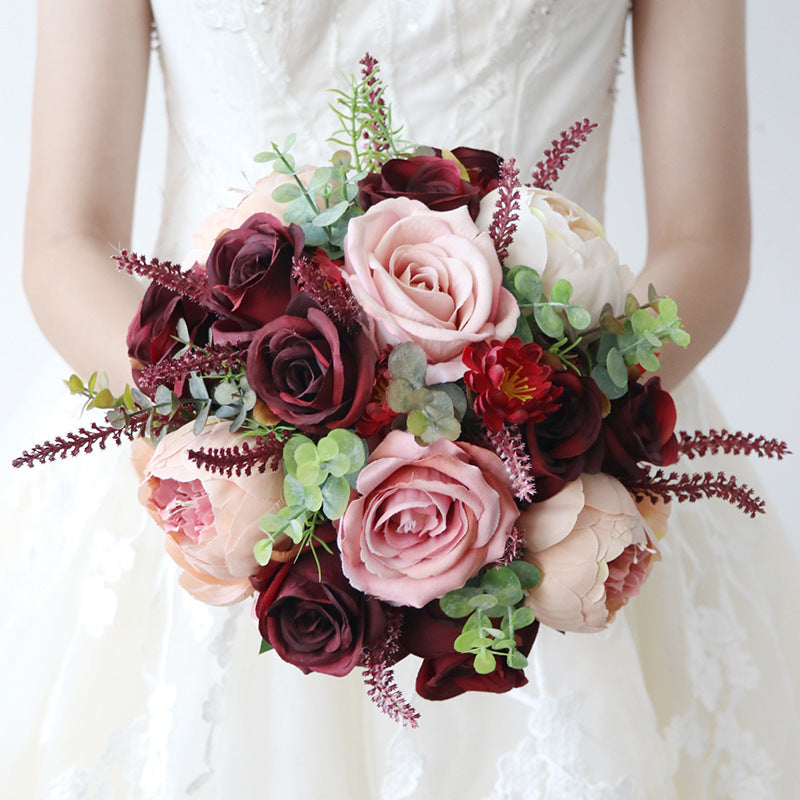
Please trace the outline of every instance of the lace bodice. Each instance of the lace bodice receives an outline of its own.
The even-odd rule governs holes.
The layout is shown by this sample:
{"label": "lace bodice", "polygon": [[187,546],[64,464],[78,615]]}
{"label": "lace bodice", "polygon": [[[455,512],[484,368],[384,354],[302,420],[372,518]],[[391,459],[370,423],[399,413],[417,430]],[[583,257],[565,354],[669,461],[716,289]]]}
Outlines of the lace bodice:
{"label": "lace bodice", "polygon": [[379,60],[396,116],[411,141],[437,146],[469,145],[516,157],[523,173],[529,173],[552,138],[576,120],[588,117],[600,125],[566,169],[559,187],[600,216],[616,66],[622,43],[627,0],[342,0],[153,0],[170,122],[164,222],[159,243],[159,255],[180,259],[186,250],[193,225],[206,214],[231,201],[230,189],[244,189],[264,172],[252,160],[255,154],[294,131],[301,135],[295,151],[310,163],[322,163],[334,149],[324,140],[335,127],[326,89],[340,85],[339,72],[357,72],[359,60],[367,50]]}

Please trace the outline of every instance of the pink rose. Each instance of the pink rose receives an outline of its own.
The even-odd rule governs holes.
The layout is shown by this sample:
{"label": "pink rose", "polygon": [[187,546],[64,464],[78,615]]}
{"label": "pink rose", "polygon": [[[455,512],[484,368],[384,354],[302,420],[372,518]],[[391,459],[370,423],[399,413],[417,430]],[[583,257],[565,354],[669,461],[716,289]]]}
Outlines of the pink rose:
{"label": "pink rose", "polygon": [[264,536],[259,527],[260,515],[276,512],[284,504],[282,492],[282,471],[267,470],[263,473],[228,477],[208,471],[189,460],[189,449],[232,447],[240,440],[229,432],[227,423],[209,424],[198,437],[193,434],[191,423],[169,434],[160,441],[145,469],[139,491],[139,499],[167,535],[165,549],[182,570],[179,583],[195,598],[212,605],[227,605],[241,601],[254,592],[249,577],[260,569],[253,555],[254,544]]}
{"label": "pink rose", "polygon": [[517,525],[524,534],[526,542],[525,559],[536,565],[542,572],[542,582],[527,593],[526,603],[534,612],[541,623],[563,631],[591,632],[604,629],[630,597],[637,596],[655,557],[659,558],[653,533],[629,493],[620,482],[608,474],[584,474],[564,487],[559,493],[521,513]]}
{"label": "pink rose", "polygon": [[419,343],[426,352],[429,365],[427,377],[429,383],[457,380],[466,371],[460,355],[467,344],[488,339],[505,340],[513,334],[520,311],[512,295],[502,287],[502,270],[489,235],[477,229],[464,206],[444,212],[432,211],[419,201],[405,198],[383,200],[372,207],[365,214],[350,221],[345,244],[345,271],[351,275],[350,284],[354,295],[374,324],[374,334],[379,351],[407,340]]}
{"label": "pink rose", "polygon": [[374,451],[357,479],[358,498],[352,500],[339,524],[338,537],[344,574],[354,587],[389,602],[418,608],[462,585],[485,564],[499,559],[518,514],[502,461],[493,453],[473,445],[441,439],[429,446],[419,446],[409,432],[391,431]]}

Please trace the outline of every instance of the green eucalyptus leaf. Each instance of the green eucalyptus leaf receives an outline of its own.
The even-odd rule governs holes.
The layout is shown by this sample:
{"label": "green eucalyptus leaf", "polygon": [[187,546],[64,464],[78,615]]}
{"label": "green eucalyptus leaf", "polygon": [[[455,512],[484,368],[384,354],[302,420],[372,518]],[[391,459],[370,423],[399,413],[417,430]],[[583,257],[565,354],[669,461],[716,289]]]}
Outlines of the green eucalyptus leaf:
{"label": "green eucalyptus leaf", "polygon": [[276,158],[273,163],[273,171],[280,174],[293,175],[295,171],[294,161],[290,154],[283,154],[283,159],[279,158]]}
{"label": "green eucalyptus leaf", "polygon": [[404,342],[394,347],[388,358],[388,369],[392,378],[403,378],[409,382],[414,389],[424,386],[427,367],[427,358],[424,350],[419,344],[411,342]]}
{"label": "green eucalyptus leaf", "polygon": [[606,358],[606,368],[609,376],[615,385],[622,388],[627,388],[628,380],[627,368],[623,356],[616,347],[612,347],[609,351]]}
{"label": "green eucalyptus leaf", "polygon": [[326,436],[319,440],[316,446],[318,457],[321,461],[329,461],[334,458],[339,454],[339,448],[335,439],[328,436]]}
{"label": "green eucalyptus leaf", "polygon": [[329,476],[321,487],[322,505],[323,512],[328,519],[333,521],[340,518],[344,513],[349,502],[351,491],[350,485],[344,477]]}
{"label": "green eucalyptus leaf", "polygon": [[521,313],[517,319],[515,330],[513,335],[520,339],[524,345],[525,344],[535,341],[527,315]]}
{"label": "green eucalyptus leaf", "polygon": [[278,157],[277,153],[273,152],[260,152],[254,156],[254,162],[259,163],[267,163],[277,158]]}
{"label": "green eucalyptus leaf", "polygon": [[96,394],[89,407],[94,407],[102,409],[106,409],[113,408],[115,403],[115,398],[108,388],[103,388]]}
{"label": "green eucalyptus leaf", "polygon": [[345,201],[343,201],[325,209],[313,218],[313,224],[319,227],[324,227],[329,226],[336,222],[347,211],[349,204]]}
{"label": "green eucalyptus leaf", "polygon": [[69,379],[64,381],[69,390],[73,394],[80,393],[84,391],[84,385],[82,379],[76,374],[72,374]]}
{"label": "green eucalyptus leaf", "polygon": [[564,332],[563,322],[557,311],[551,305],[543,304],[541,305],[536,305],[534,309],[534,316],[537,324],[542,332],[550,338],[559,339],[563,336]]}
{"label": "green eucalyptus leaf", "polygon": [[320,247],[327,244],[329,240],[327,232],[323,229],[309,222],[302,223],[302,229],[304,233],[305,245],[309,247]]}
{"label": "green eucalyptus leaf", "polygon": [[669,336],[673,343],[683,348],[687,347],[691,340],[690,335],[684,330],[680,328],[677,328],[670,330]]}
{"label": "green eucalyptus leaf", "polygon": [[269,651],[273,649],[273,646],[266,640],[262,638],[261,643],[259,650],[259,655]]}
{"label": "green eucalyptus leaf", "polygon": [[299,186],[295,183],[285,183],[277,186],[272,193],[272,199],[279,203],[288,203],[304,195],[303,192]]}
{"label": "green eucalyptus leaf", "polygon": [[203,431],[208,419],[210,412],[210,402],[206,402],[202,406],[197,416],[194,421],[193,428],[193,432],[195,436],[199,436]]}
{"label": "green eucalyptus leaf", "polygon": [[671,298],[667,297],[663,297],[658,300],[656,305],[661,323],[666,324],[677,319],[678,317],[678,308],[676,302]]}
{"label": "green eucalyptus leaf", "polygon": [[626,334],[626,330],[624,324],[611,313],[606,312],[606,313],[601,314],[599,321],[600,327],[604,332],[619,336],[622,336]]}
{"label": "green eucalyptus leaf", "polygon": [[660,363],[658,358],[646,342],[640,342],[636,350],[636,355],[637,361],[646,371],[654,372],[658,370],[660,366]]}
{"label": "green eucalyptus leaf", "polygon": [[494,595],[487,593],[481,593],[472,597],[469,601],[473,608],[485,611],[495,608],[497,605],[497,601]]}
{"label": "green eucalyptus leaf", "polygon": [[542,281],[538,273],[532,268],[525,265],[516,265],[505,273],[503,284],[521,304],[530,306],[540,301],[543,291]]}
{"label": "green eucalyptus leaf", "polygon": [[632,294],[628,293],[625,298],[624,309],[625,316],[630,317],[633,313],[639,309],[640,305],[636,297]]}
{"label": "green eucalyptus leaf", "polygon": [[283,211],[283,218],[285,223],[292,223],[301,224],[311,222],[316,215],[316,211],[311,208],[306,197],[301,195],[288,203]]}
{"label": "green eucalyptus leaf", "polygon": [[541,581],[541,572],[536,566],[525,561],[519,560],[511,561],[508,566],[516,575],[520,583],[520,587],[524,590],[535,588]]}
{"label": "green eucalyptus leaf", "polygon": [[646,331],[651,331],[657,329],[657,324],[656,319],[648,310],[640,308],[631,315],[630,320],[633,331],[637,336],[641,336]]}
{"label": "green eucalyptus leaf", "polygon": [[511,621],[515,630],[525,627],[531,624],[535,621],[535,615],[532,609],[531,609],[526,606],[523,606],[515,609],[512,615]]}
{"label": "green eucalyptus leaf", "polygon": [[564,305],[568,304],[573,292],[573,287],[566,279],[560,279],[556,281],[551,290],[550,297],[551,302],[559,303]]}
{"label": "green eucalyptus leaf", "polygon": [[254,546],[253,551],[255,559],[260,566],[264,566],[270,562],[273,549],[273,541],[269,538],[265,538],[258,541]]}
{"label": "green eucalyptus leaf", "polygon": [[296,133],[292,132],[293,133],[288,134],[283,143],[282,151],[285,155],[292,148],[296,140]]}
{"label": "green eucalyptus leaf", "polygon": [[404,413],[412,409],[411,397],[414,391],[412,384],[404,378],[395,378],[388,383],[385,397],[389,408],[397,413]]}
{"label": "green eucalyptus leaf", "polygon": [[517,650],[509,651],[507,658],[507,664],[509,668],[516,669],[525,669],[528,664],[528,660],[524,655],[524,654]]}
{"label": "green eucalyptus leaf", "polygon": [[611,400],[617,399],[623,396],[627,391],[627,386],[621,387],[614,383],[605,367],[601,364],[596,364],[592,370],[591,376],[601,391]]}
{"label": "green eucalyptus leaf", "polygon": [[459,437],[461,433],[461,425],[459,421],[453,417],[436,420],[432,426],[441,438],[451,441],[456,441]]}
{"label": "green eucalyptus leaf", "polygon": [[428,428],[429,424],[429,418],[421,411],[413,411],[407,415],[406,426],[408,431],[415,436],[422,436]]}
{"label": "green eucalyptus leaf", "polygon": [[591,325],[591,315],[589,311],[581,306],[571,305],[566,310],[566,316],[571,326],[577,330],[584,330]]}
{"label": "green eucalyptus leaf", "polygon": [[494,655],[487,650],[482,650],[476,654],[473,664],[475,671],[479,674],[490,674],[496,669],[496,660]]}
{"label": "green eucalyptus leaf", "polygon": [[483,576],[481,582],[481,586],[487,593],[497,594],[509,587],[518,589],[521,588],[520,581],[514,570],[507,566],[501,566],[487,570]]}
{"label": "green eucalyptus leaf", "polygon": [[315,448],[313,441],[307,437],[301,434],[293,434],[284,445],[282,455],[284,464],[284,468],[287,474],[296,474],[297,463],[295,459],[295,453],[301,445],[308,444]]}
{"label": "green eucalyptus leaf", "polygon": [[461,618],[470,615],[474,610],[468,601],[468,598],[462,594],[462,590],[454,590],[444,595],[439,602],[442,610],[449,618]]}

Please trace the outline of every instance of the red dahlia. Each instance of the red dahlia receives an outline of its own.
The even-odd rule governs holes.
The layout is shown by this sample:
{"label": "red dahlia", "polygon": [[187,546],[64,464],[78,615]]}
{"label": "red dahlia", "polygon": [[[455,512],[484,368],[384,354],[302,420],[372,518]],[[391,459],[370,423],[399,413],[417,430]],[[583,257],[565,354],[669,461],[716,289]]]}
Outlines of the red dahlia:
{"label": "red dahlia", "polygon": [[540,421],[559,408],[557,400],[563,389],[552,384],[550,366],[541,363],[543,350],[537,344],[523,344],[519,338],[513,337],[505,342],[494,341],[477,343],[466,348],[462,358],[468,369],[464,376],[466,386],[475,394],[474,408],[490,432],[497,433],[502,429],[504,422],[515,424]]}

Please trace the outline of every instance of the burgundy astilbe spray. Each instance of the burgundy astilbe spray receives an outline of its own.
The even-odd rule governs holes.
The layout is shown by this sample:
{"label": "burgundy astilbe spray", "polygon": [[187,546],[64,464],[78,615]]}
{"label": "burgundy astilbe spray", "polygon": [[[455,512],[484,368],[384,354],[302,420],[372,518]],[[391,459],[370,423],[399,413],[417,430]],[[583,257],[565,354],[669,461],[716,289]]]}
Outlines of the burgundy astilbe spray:
{"label": "burgundy astilbe spray", "polygon": [[679,502],[695,502],[700,499],[716,497],[727,501],[752,518],[765,511],[765,503],[751,488],[744,484],[739,484],[735,477],[730,477],[721,472],[715,474],[711,472],[688,474],[671,473],[667,475],[661,469],[654,473],[633,481],[625,481],[625,485],[633,494],[637,501],[646,498],[668,502],[673,499]]}
{"label": "burgundy astilbe spray", "polygon": [[559,138],[551,141],[552,147],[544,151],[544,160],[537,163],[536,168],[532,174],[532,185],[537,188],[545,190],[552,190],[554,185],[571,154],[575,152],[581,144],[585,142],[592,130],[597,127],[597,123],[592,123],[587,117],[575,123],[567,131],[562,131]]}
{"label": "burgundy astilbe spray", "polygon": [[209,293],[205,271],[198,269],[183,271],[180,266],[168,261],[164,261],[154,258],[148,260],[141,256],[123,249],[119,254],[113,256],[120,270],[130,274],[146,278],[187,298],[204,308],[215,311],[208,303]]}
{"label": "burgundy astilbe spray", "polygon": [[96,447],[103,450],[109,442],[120,445],[124,437],[131,440],[146,433],[149,421],[151,427],[169,424],[172,418],[166,415],[155,414],[148,410],[141,410],[128,414],[124,425],[99,425],[95,422],[88,428],[82,427],[75,431],[37,445],[11,462],[15,468],[25,466],[32,467],[37,463],[53,462],[57,457],[63,458],[77,456],[80,452],[89,453]]}
{"label": "burgundy astilbe spray", "polygon": [[720,452],[736,455],[754,455],[761,457],[782,459],[791,452],[785,442],[739,431],[732,433],[724,429],[720,431],[712,429],[707,432],[696,431],[692,434],[682,430],[679,435],[679,452],[690,459]]}
{"label": "burgundy astilbe spray", "polygon": [[503,461],[511,481],[512,492],[517,500],[523,502],[528,502],[532,501],[536,491],[534,478],[531,473],[531,464],[529,456],[525,449],[523,438],[518,428],[514,426],[506,425],[497,433],[493,433],[485,429],[484,436],[487,444]]}
{"label": "burgundy astilbe spray", "polygon": [[503,264],[508,254],[508,248],[512,241],[513,233],[517,230],[518,210],[520,195],[520,186],[519,173],[514,158],[502,161],[498,189],[498,201],[493,213],[488,232],[493,242],[499,261]]}
{"label": "burgundy astilbe spray", "polygon": [[225,345],[210,345],[201,349],[189,350],[174,358],[164,359],[156,363],[143,366],[139,373],[137,382],[142,391],[151,395],[160,385],[171,385],[176,381],[184,380],[193,372],[206,376],[225,373],[229,370],[237,370],[242,369],[247,357],[247,345],[223,344]]}
{"label": "burgundy astilbe spray", "polygon": [[402,624],[402,613],[396,610],[387,610],[387,623],[383,640],[376,644],[363,650],[360,663],[364,670],[364,678],[369,698],[386,714],[395,721],[414,728],[418,727],[419,714],[405,699],[395,682],[392,668],[399,648],[399,641]]}
{"label": "burgundy astilbe spray", "polygon": [[255,467],[259,473],[264,473],[268,467],[275,472],[281,467],[284,443],[289,434],[285,436],[270,430],[266,435],[255,436],[252,444],[247,440],[238,445],[227,448],[216,448],[193,450],[188,450],[188,456],[191,461],[213,473],[220,473],[230,478],[234,472],[238,477],[243,473],[249,477]]}
{"label": "burgundy astilbe spray", "polygon": [[335,262],[331,261],[323,251],[318,251],[311,257],[302,256],[295,259],[293,263],[292,276],[300,289],[308,293],[330,317],[349,332],[354,331],[358,326],[361,315],[361,307],[355,298],[347,282]]}

